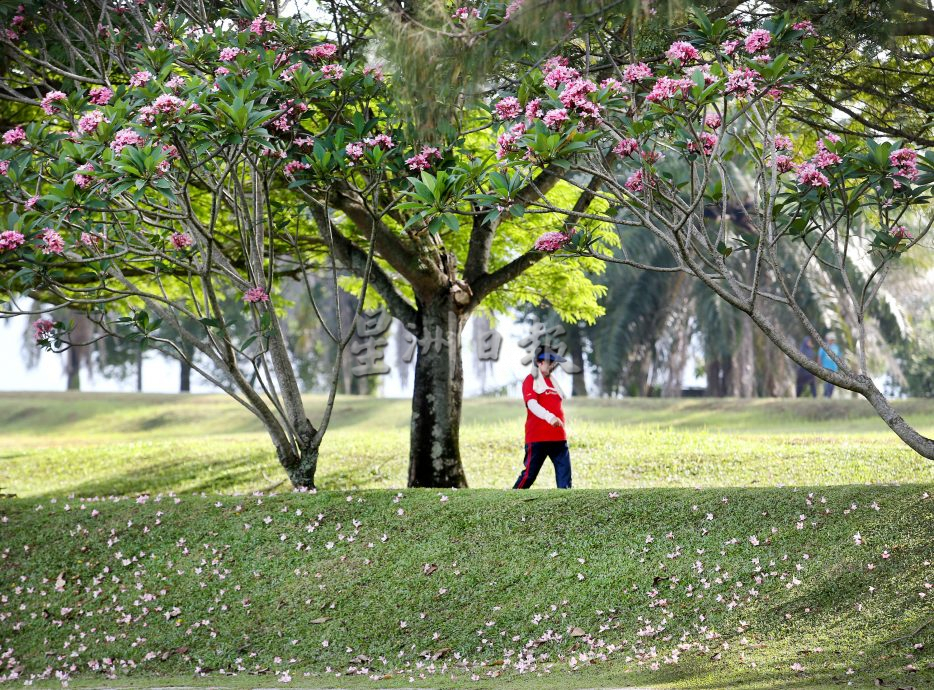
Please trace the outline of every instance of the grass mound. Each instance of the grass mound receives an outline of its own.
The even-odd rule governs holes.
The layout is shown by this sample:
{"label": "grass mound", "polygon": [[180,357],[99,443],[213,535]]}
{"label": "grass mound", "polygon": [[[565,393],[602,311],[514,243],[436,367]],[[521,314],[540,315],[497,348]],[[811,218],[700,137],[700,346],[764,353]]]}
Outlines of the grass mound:
{"label": "grass mound", "polygon": [[925,626],[932,616],[934,484],[863,486],[541,492],[403,490],[205,497],[189,495],[83,499],[55,498],[0,500],[0,676],[6,681],[116,683],[139,677],[154,683],[272,685],[484,687],[580,687],[675,684],[688,687],[857,685],[923,686],[934,682],[934,624]]}

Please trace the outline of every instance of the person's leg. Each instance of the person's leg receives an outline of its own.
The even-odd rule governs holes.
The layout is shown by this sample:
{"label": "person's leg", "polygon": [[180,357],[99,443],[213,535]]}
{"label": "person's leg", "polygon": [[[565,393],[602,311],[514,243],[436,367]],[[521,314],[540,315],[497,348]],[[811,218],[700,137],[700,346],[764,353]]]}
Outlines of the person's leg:
{"label": "person's leg", "polygon": [[798,376],[796,382],[796,397],[800,398],[805,388],[805,380],[802,376]]}
{"label": "person's leg", "polygon": [[566,488],[568,489],[572,488],[572,476],[569,449],[568,445],[566,441],[552,442],[549,454],[555,467],[556,483],[558,489]]}
{"label": "person's leg", "polygon": [[825,382],[824,391],[824,398],[831,398],[834,390],[834,384],[827,382]]}
{"label": "person's leg", "polygon": [[817,397],[816,377],[812,376],[810,379],[809,385],[811,392],[812,398],[816,399]]}
{"label": "person's leg", "polygon": [[540,470],[547,455],[547,450],[544,443],[525,443],[525,452],[524,469],[517,479],[513,487],[515,489],[529,489],[534,482]]}

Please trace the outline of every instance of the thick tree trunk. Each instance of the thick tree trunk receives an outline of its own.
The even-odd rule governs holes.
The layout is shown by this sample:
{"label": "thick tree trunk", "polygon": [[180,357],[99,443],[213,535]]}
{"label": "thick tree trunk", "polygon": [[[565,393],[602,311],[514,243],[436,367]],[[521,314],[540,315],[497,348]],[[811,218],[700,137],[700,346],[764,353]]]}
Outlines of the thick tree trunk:
{"label": "thick tree trunk", "polygon": [[573,363],[575,373],[572,374],[572,397],[588,397],[584,374],[584,366],[583,335],[581,326],[577,323],[568,325],[566,342],[571,361]]}
{"label": "thick tree trunk", "polygon": [[66,353],[66,367],[67,391],[80,391],[80,370],[81,362],[80,351],[76,345],[68,349]]}
{"label": "thick tree trunk", "polygon": [[180,385],[179,389],[180,393],[190,393],[191,379],[191,365],[186,361],[180,361]]}
{"label": "thick tree trunk", "polygon": [[466,487],[467,483],[460,457],[459,434],[463,393],[463,373],[461,351],[461,335],[465,318],[457,313],[449,293],[438,294],[429,304],[419,302],[418,318],[413,335],[417,341],[411,430],[410,461],[408,485],[412,487]]}
{"label": "thick tree trunk", "polygon": [[[297,448],[287,445],[277,446],[277,455],[292,485],[296,488],[311,489],[315,488],[315,477],[320,447],[313,440],[303,441],[304,447]],[[308,435],[304,434],[304,438],[309,439]]]}

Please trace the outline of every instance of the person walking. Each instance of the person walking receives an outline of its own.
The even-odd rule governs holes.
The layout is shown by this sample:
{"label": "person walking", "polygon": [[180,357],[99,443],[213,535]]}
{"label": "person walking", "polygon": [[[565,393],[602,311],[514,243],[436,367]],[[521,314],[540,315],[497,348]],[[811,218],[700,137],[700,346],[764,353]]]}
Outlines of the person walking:
{"label": "person walking", "polygon": [[[803,367],[799,366],[797,371],[796,384],[796,397],[801,397],[806,388],[810,388],[811,393],[811,397],[816,398],[816,379],[815,375]],[[810,336],[806,336],[803,340],[799,350],[804,356],[811,360],[815,360],[815,354],[814,341]]]}
{"label": "person walking", "polygon": [[536,352],[537,375],[529,374],[524,381],[522,387],[527,416],[525,427],[525,452],[524,467],[514,485],[513,489],[529,489],[534,482],[546,458],[550,458],[555,468],[557,489],[572,488],[572,474],[562,401],[566,396],[552,376],[555,368],[566,359],[554,352],[540,348]]}
{"label": "person walking", "polygon": [[[834,372],[838,371],[838,365],[823,347],[819,349],[819,361],[822,367]],[[839,347],[836,342],[836,336],[832,333],[828,333],[825,337],[828,347],[833,354],[839,358],[841,352]],[[831,398],[835,387],[831,382],[825,382],[824,387],[824,398]]]}

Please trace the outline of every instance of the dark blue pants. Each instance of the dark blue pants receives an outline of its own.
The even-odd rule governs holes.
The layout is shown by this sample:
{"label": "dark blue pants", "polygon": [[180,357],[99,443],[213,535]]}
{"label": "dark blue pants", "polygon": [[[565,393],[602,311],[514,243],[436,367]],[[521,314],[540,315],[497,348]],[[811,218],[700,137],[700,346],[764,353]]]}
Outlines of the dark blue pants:
{"label": "dark blue pants", "polygon": [[524,469],[514,485],[513,489],[528,489],[533,484],[546,458],[550,456],[555,468],[557,488],[572,488],[572,482],[570,456],[567,441],[544,441],[525,444],[525,452]]}

